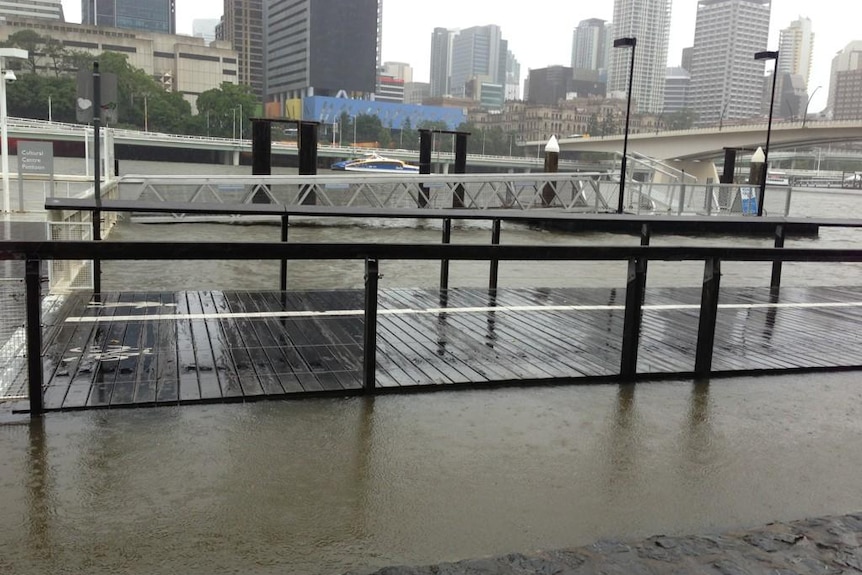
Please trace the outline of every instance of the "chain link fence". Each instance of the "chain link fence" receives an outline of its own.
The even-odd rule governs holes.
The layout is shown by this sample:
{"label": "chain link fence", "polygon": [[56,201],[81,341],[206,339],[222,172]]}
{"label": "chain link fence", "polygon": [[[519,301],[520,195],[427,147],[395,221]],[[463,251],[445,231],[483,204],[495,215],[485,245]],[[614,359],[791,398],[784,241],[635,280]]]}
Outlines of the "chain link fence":
{"label": "chain link fence", "polygon": [[26,302],[25,283],[23,279],[11,278],[0,278],[0,402],[27,398],[26,328]]}

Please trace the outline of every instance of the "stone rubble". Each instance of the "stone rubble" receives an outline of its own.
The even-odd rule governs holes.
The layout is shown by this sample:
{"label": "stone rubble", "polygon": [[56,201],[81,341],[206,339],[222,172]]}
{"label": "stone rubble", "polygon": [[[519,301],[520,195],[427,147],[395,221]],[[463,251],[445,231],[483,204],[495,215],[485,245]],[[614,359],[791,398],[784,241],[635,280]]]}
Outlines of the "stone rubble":
{"label": "stone rubble", "polygon": [[[758,529],[714,535],[699,535],[676,537],[656,536],[637,542],[602,540],[588,546],[569,549],[477,559],[419,567],[389,567],[373,571],[372,575],[622,575],[669,575],[673,574],[718,575],[819,575],[862,573],[862,513],[839,516],[815,518],[785,523],[773,523]],[[346,575],[360,575],[359,571]]]}

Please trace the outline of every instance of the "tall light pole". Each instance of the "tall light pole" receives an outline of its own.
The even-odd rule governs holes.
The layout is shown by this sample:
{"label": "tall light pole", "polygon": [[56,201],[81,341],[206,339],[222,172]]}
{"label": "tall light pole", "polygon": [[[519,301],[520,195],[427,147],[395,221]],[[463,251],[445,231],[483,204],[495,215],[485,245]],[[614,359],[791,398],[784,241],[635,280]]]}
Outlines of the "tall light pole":
{"label": "tall light pole", "polygon": [[802,124],[802,128],[805,128],[806,123],[807,119],[807,114],[810,103],[813,97],[816,93],[816,92],[823,87],[818,85],[810,95],[806,103],[805,110],[803,116]]}
{"label": "tall light pole", "polygon": [[761,51],[754,54],[754,59],[758,61],[763,60],[774,60],[774,67],[772,77],[772,84],[766,143],[764,150],[764,158],[757,208],[757,216],[760,217],[763,213],[763,205],[765,197],[766,179],[768,167],[768,159],[775,94],[776,81],[778,66],[779,51]]}
{"label": "tall light pole", "polygon": [[11,200],[9,170],[9,160],[6,85],[7,79],[14,79],[14,73],[6,68],[6,58],[14,58],[25,59],[29,56],[26,50],[14,48],[0,48],[0,161],[2,172],[2,180],[4,192],[4,212],[11,213]]}
{"label": "tall light pole", "polygon": [[724,105],[721,112],[719,122],[719,131],[721,131],[723,127],[723,119],[725,115],[725,113],[730,102],[730,100],[727,100]]}
{"label": "tall light pole", "polygon": [[637,41],[635,37],[625,37],[614,40],[613,44],[614,48],[623,47],[631,47],[630,73],[629,77],[626,118],[624,136],[624,143],[621,167],[621,173],[619,191],[618,208],[617,213],[623,213],[625,183],[627,164],[627,147],[629,128],[632,94],[633,74],[635,58],[635,50]]}

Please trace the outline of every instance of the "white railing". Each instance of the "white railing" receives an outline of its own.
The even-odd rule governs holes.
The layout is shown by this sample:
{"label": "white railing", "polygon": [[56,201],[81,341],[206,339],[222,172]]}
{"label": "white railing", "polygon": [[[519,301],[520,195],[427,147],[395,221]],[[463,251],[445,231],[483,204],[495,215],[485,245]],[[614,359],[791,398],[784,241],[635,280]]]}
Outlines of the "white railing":
{"label": "white railing", "polygon": [[[120,179],[120,198],[158,203],[165,202],[233,204],[275,204],[289,207],[312,204],[320,206],[364,209],[371,208],[389,209],[426,207],[431,208],[452,208],[460,197],[464,208],[482,210],[492,209],[533,210],[552,209],[574,213],[592,213],[615,212],[618,206],[619,184],[617,176],[604,173],[556,174],[526,174],[405,175],[271,176],[223,176],[217,177],[175,176],[171,177],[125,176]],[[684,181],[667,184],[629,180],[626,186],[625,211],[641,214],[674,215],[740,215],[751,211],[751,187],[737,184],[692,184]],[[770,188],[767,207],[771,216],[788,214],[791,188]]]}
{"label": "white railing", "polygon": [[[93,239],[93,227],[92,212],[73,210],[50,210],[47,225],[47,238],[52,241],[88,241]],[[65,261],[61,260],[52,260],[48,268],[50,293],[62,293],[78,290],[91,290],[94,285],[92,261],[86,260]],[[116,223],[119,215],[115,212],[105,212],[100,215],[101,222],[100,229],[101,237],[105,238]],[[100,195],[104,199],[119,199],[119,182],[114,180],[103,184]],[[92,185],[74,197],[84,198],[93,197]]]}

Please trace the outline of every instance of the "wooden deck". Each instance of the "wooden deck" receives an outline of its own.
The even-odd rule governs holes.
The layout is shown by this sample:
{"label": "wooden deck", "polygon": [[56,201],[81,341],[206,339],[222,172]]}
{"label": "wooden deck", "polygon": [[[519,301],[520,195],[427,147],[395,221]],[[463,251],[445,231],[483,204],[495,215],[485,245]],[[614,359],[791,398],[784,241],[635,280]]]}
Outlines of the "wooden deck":
{"label": "wooden deck", "polygon": [[[43,354],[46,410],[55,410],[251,400],[269,397],[356,393],[362,389],[363,328],[363,290],[344,291],[124,293],[104,295],[98,304],[77,295],[69,298],[62,313],[46,327]],[[436,289],[386,289],[379,292],[377,386],[383,388],[411,389],[438,386],[546,383],[615,376],[619,372],[625,298],[624,289],[504,289],[493,297],[481,289],[452,289],[442,297]],[[771,301],[768,288],[722,288],[713,369],[717,372],[752,372],[781,370],[862,367],[862,288],[782,288],[779,301]],[[647,289],[637,372],[644,374],[690,374],[694,368],[701,290],[697,288]]]}

